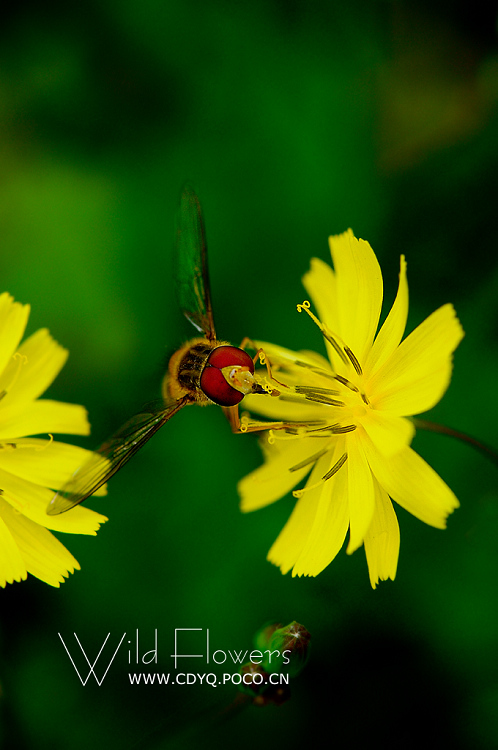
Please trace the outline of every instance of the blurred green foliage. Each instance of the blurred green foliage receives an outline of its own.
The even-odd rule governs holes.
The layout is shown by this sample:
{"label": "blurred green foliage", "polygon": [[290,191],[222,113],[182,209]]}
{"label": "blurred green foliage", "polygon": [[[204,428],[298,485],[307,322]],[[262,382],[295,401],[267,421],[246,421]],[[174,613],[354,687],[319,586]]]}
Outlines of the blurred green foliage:
{"label": "blurred green foliage", "polygon": [[[386,0],[382,2],[265,1],[242,4],[219,1],[49,2],[21,2],[0,12],[0,287],[32,306],[29,333],[45,325],[72,355],[48,396],[86,405],[94,429],[85,446],[97,445],[143,404],[158,397],[167,356],[193,334],[177,310],[172,258],[174,217],[182,184],[192,179],[202,200],[207,226],[213,299],[219,335],[237,344],[246,335],[291,347],[322,349],[319,333],[294,307],[305,297],[299,280],[313,255],[328,259],[327,236],[350,227],[373,245],[384,271],[386,306],[394,299],[401,252],[407,256],[411,300],[410,329],[445,301],[454,303],[467,335],[455,356],[454,383],[430,417],[497,446],[498,147],[496,9],[492,4]],[[399,509],[402,543],[397,579],[371,591],[363,551],[341,555],[316,579],[292,580],[265,562],[265,554],[291,512],[292,497],[247,517],[239,513],[235,483],[261,462],[257,439],[232,435],[219,409],[184,409],[110,485],[108,498],[90,503],[111,518],[96,538],[63,539],[83,567],[57,591],[33,579],[0,592],[1,737],[5,748],[61,749],[151,747],[301,747],[313,732],[325,731],[332,742],[358,747],[382,740],[385,746],[490,749],[498,746],[498,497],[496,468],[467,447],[432,434],[417,434],[415,445],[462,501],[444,532],[429,528]],[[249,649],[255,630],[268,621],[299,621],[312,633],[313,651],[308,667],[292,682],[292,699],[282,706],[224,712],[235,698],[236,688],[130,686],[126,651],[120,652],[101,687],[80,684],[56,633],[70,640],[74,631],[94,656],[109,631],[114,641],[139,630],[149,651],[158,628],[160,670],[169,670],[175,628],[209,628],[214,649]]]}

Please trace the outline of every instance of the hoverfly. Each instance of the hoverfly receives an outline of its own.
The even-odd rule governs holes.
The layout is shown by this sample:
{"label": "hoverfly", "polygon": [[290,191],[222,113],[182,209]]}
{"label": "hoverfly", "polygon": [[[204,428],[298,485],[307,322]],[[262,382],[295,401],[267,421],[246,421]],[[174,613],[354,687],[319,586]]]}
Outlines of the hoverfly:
{"label": "hoverfly", "polygon": [[[186,187],[182,193],[177,231],[178,277],[178,292],[181,308],[185,316],[202,335],[191,340],[172,355],[162,386],[163,403],[159,409],[136,415],[98,449],[86,463],[78,469],[63,487],[54,496],[47,507],[47,514],[56,515],[69,510],[92,495],[138,452],[154,434],[185,406],[196,403],[202,405],[214,403],[223,407],[234,430],[238,429],[238,405],[248,393],[268,394],[268,390],[256,382],[254,375],[254,361],[245,350],[217,339],[215,329],[210,295],[204,222],[198,197],[192,188]],[[253,429],[263,429],[266,425],[257,426],[255,422]]]}

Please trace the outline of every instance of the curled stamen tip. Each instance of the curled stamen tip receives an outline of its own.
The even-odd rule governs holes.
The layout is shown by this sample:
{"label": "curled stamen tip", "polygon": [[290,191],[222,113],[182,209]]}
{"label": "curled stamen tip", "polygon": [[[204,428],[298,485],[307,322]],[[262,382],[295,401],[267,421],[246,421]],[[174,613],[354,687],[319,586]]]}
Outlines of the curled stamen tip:
{"label": "curled stamen tip", "polygon": [[49,438],[48,442],[47,442],[42,445],[35,448],[35,451],[42,451],[46,449],[48,447],[54,442],[54,438],[52,434],[51,433],[47,433]]}
{"label": "curled stamen tip", "polygon": [[310,303],[308,300],[304,300],[303,303],[299,304],[297,304],[297,311],[300,312],[304,309],[306,310],[310,308]]}
{"label": "curled stamen tip", "polygon": [[292,493],[293,496],[298,499],[302,497],[304,493],[304,489],[299,489],[301,490],[294,490]]}
{"label": "curled stamen tip", "polygon": [[271,428],[268,432],[268,444],[273,445],[275,442],[275,437]]}

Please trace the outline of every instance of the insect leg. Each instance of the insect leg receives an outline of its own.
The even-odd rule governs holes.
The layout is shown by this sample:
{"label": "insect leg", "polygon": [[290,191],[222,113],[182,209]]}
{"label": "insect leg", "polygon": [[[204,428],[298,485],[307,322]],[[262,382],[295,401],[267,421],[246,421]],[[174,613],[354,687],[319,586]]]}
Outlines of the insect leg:
{"label": "insect leg", "polygon": [[274,422],[255,420],[244,417],[241,421],[239,410],[239,405],[228,407],[222,407],[234,434],[243,434],[251,432],[258,432],[268,430],[278,430],[295,428],[295,423],[289,423],[280,421]]}
{"label": "insect leg", "polygon": [[[255,366],[259,359],[260,365],[265,365],[270,379],[279,385],[284,388],[290,387],[277,380],[273,375],[271,369],[271,364],[263,348],[257,348],[252,340],[245,336],[240,345],[240,348],[244,350],[248,347],[256,351],[253,361]],[[277,391],[274,395],[279,395]]]}

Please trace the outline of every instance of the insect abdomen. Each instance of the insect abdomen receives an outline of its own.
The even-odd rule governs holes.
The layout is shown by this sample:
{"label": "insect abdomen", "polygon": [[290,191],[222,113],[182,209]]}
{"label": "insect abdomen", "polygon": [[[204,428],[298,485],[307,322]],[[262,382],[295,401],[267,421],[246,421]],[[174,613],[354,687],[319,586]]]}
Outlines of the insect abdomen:
{"label": "insect abdomen", "polygon": [[169,362],[168,371],[162,385],[163,395],[166,401],[179,399],[188,394],[192,397],[192,401],[201,404],[208,404],[209,400],[200,388],[200,377],[207,359],[215,345],[204,338],[199,338],[190,341],[173,354]]}

